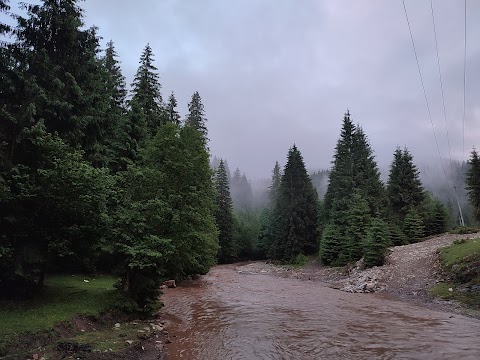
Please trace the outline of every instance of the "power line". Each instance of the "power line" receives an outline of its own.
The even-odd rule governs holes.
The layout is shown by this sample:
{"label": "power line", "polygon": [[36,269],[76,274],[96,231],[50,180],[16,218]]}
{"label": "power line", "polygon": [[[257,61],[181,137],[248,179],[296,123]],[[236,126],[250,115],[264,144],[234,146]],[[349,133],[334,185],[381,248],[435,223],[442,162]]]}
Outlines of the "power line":
{"label": "power line", "polygon": [[424,96],[429,117],[432,128],[435,141],[442,168],[446,180],[448,183],[448,180],[443,162],[437,137],[432,117],[429,103],[425,88],[424,82],[421,70],[416,49],[412,32],[405,3],[405,0],[402,0],[403,5],[406,19],[409,31],[413,49],[416,61],[418,71]]}
{"label": "power line", "polygon": [[456,187],[452,165],[453,163],[451,153],[451,149],[449,137],[448,125],[446,111],[444,92],[441,68],[439,56],[437,36],[435,20],[433,5],[433,1],[430,0],[432,20],[434,35],[437,61],[439,78],[441,93],[443,109],[444,118],[447,140],[449,156],[450,160],[450,164],[452,168],[452,180],[455,189]]}
{"label": "power line", "polygon": [[[437,150],[442,168],[445,179],[448,185],[448,180],[442,158],[437,136],[435,130],[435,128],[431,113],[430,107],[427,96],[419,62],[414,40],[406,7],[405,0],[402,0],[403,5],[406,19],[414,52],[415,57],[419,75],[427,108],[428,113],[434,136]],[[460,219],[461,225],[464,226],[463,216],[458,197],[456,191],[456,187],[454,183],[454,193],[457,203],[459,209]],[[442,88],[442,99],[443,97],[443,86]],[[437,57],[438,55],[438,49],[437,51]],[[439,58],[437,62],[439,63]],[[445,116],[446,118],[446,111]]]}

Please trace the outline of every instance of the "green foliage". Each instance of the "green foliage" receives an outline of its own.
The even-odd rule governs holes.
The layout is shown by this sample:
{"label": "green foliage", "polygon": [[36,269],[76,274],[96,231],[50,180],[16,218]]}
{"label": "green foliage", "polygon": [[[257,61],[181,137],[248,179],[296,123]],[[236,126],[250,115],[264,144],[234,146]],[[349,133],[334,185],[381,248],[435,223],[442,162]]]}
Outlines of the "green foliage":
{"label": "green foliage", "polygon": [[447,230],[447,225],[448,217],[446,208],[444,204],[439,200],[429,193],[427,192],[421,207],[421,216],[422,216],[425,229],[425,236],[440,234]]}
{"label": "green foliage", "polygon": [[480,221],[480,159],[476,150],[477,149],[473,149],[468,163],[469,167],[467,171],[466,187],[469,200],[473,208],[474,218],[478,221]]}
{"label": "green foliage", "polygon": [[335,149],[333,164],[329,177],[329,183],[325,197],[325,214],[329,222],[335,215],[336,211],[341,213],[347,210],[343,207],[349,202],[342,199],[349,199],[352,190],[356,189],[360,191],[363,197],[367,202],[370,214],[374,215],[385,211],[385,198],[383,185],[380,179],[380,175],[377,164],[375,162],[373,152],[366,136],[360,126],[355,126],[350,118],[350,114],[348,111],[344,117],[341,133]]}
{"label": "green foliage", "polygon": [[163,278],[172,278],[181,279],[196,273],[205,273],[215,262],[218,249],[218,241],[214,218],[214,193],[207,152],[201,134],[191,128],[180,128],[170,123],[161,127],[156,136],[148,142],[142,154],[139,165],[130,167],[124,178],[124,189],[123,200],[117,215],[115,236],[117,240],[116,251],[123,261],[122,270],[122,288],[138,306],[139,310],[145,309],[148,313],[156,303],[159,284]]}
{"label": "green foliage", "polygon": [[241,210],[235,212],[234,230],[233,235],[234,243],[238,252],[237,259],[249,260],[263,258],[265,258],[266,251],[261,247],[260,240],[260,236],[262,228],[262,220],[261,218],[262,214],[258,211],[249,209],[251,210]]}
{"label": "green foliage", "polygon": [[447,283],[439,284],[431,290],[432,294],[444,298],[451,299],[455,299],[476,309],[480,309],[480,293],[471,287],[480,285],[480,239],[464,239],[461,241],[455,241],[452,245],[440,249],[440,261],[444,270],[454,283]]}
{"label": "green foliage", "polygon": [[[133,98],[126,104],[126,86],[112,40],[108,43],[104,56],[100,56],[99,40],[96,27],[87,28],[83,21],[84,15],[76,0],[45,0],[39,5],[24,5],[25,15],[16,16],[17,24],[11,44],[0,43],[0,92],[2,96],[0,117],[0,292],[14,297],[32,294],[41,290],[47,272],[93,272],[99,268],[118,273],[121,277],[119,287],[130,299],[122,301],[122,307],[148,314],[158,306],[159,284],[165,278],[181,279],[194,273],[205,273],[215,263],[218,250],[218,234],[215,222],[215,195],[206,144],[205,112],[197,91],[192,98],[189,108],[189,126],[180,127],[176,100],[172,92],[167,107],[163,103],[158,73],[153,63],[153,53],[148,44],[143,52],[133,84]],[[0,0],[0,12],[8,10],[7,2]],[[9,28],[0,22],[0,34]]]}
{"label": "green foliage", "polygon": [[341,253],[343,256],[339,259],[341,263],[346,263],[359,260],[363,254],[363,241],[365,238],[370,225],[370,215],[368,203],[362,196],[359,190],[354,190],[351,197],[349,208],[347,212],[345,231],[345,240],[343,244],[341,244],[343,248]]}
{"label": "green foliage", "polygon": [[364,249],[364,263],[366,267],[370,267],[382,265],[384,261],[387,249],[390,244],[389,230],[387,225],[382,219],[378,218],[373,218],[369,229],[368,234],[365,240]]}
{"label": "green foliage", "polygon": [[82,154],[68,147],[58,136],[47,133],[42,122],[23,132],[26,139],[24,152],[32,155],[30,161],[35,162],[36,169],[19,163],[3,175],[7,191],[0,196],[0,221],[2,232],[3,255],[0,259],[1,266],[4,270],[2,286],[13,286],[17,292],[23,291],[17,287],[28,288],[30,283],[41,285],[48,257],[52,266],[62,264],[63,270],[92,271],[94,253],[98,248],[108,225],[107,202],[115,182],[106,171],[94,168],[82,159]]}
{"label": "green foliage", "polygon": [[[384,215],[386,211],[385,191],[380,178],[380,174],[371,147],[365,134],[360,126],[355,126],[350,118],[348,111],[344,117],[341,133],[335,149],[333,165],[329,175],[329,182],[323,205],[323,213],[325,218],[323,222],[325,239],[322,238],[321,244],[323,248],[321,254],[323,263],[333,263],[341,265],[360,259],[363,253],[363,242],[366,236],[371,217]],[[333,245],[334,237],[337,243]]]}
{"label": "green foliage", "polygon": [[177,125],[180,125],[180,116],[177,110],[176,111],[177,105],[177,101],[175,97],[173,90],[171,94],[169,97],[168,102],[165,109],[166,113],[166,117],[167,121],[173,123]]}
{"label": "green foliage", "polygon": [[474,227],[465,226],[463,227],[459,227],[451,230],[450,233],[451,234],[467,234],[476,233],[480,230],[478,228]]}
{"label": "green foliage", "polygon": [[51,328],[57,323],[68,320],[78,315],[97,315],[111,307],[117,299],[118,295],[113,286],[116,278],[108,276],[85,277],[73,276],[57,276],[49,276],[45,282],[45,287],[38,293],[36,297],[29,300],[11,302],[5,301],[0,302],[0,337],[27,332],[34,332]]}
{"label": "green foliage", "polygon": [[425,234],[425,230],[421,216],[418,213],[415,209],[410,209],[407,213],[405,217],[403,227],[404,225],[404,232],[410,244],[411,243],[416,242],[420,240]]}
{"label": "green foliage", "polygon": [[275,206],[276,201],[278,197],[281,180],[282,175],[280,166],[277,160],[274,167],[273,171],[272,169],[272,174],[271,183],[268,190],[268,198],[270,206],[271,207]]}
{"label": "green foliage", "polygon": [[452,270],[459,269],[459,266],[454,268],[455,265],[464,265],[465,262],[470,259],[477,258],[477,260],[480,260],[480,239],[474,239],[470,240],[459,241],[447,247],[442,248],[440,251],[440,256],[442,263],[448,270]]}
{"label": "green foliage", "polygon": [[292,264],[293,266],[298,267],[302,267],[306,265],[308,261],[308,257],[305,255],[301,253],[300,253],[296,255],[297,256],[293,259]]}
{"label": "green foliage", "polygon": [[339,260],[342,256],[342,250],[341,246],[342,234],[339,227],[333,224],[327,224],[324,229],[321,237],[320,248],[320,257],[323,264],[328,265],[341,265]]}
{"label": "green foliage", "polygon": [[142,111],[145,118],[147,128],[149,136],[155,136],[158,129],[164,120],[163,101],[161,93],[161,85],[159,81],[158,69],[153,65],[154,57],[153,52],[149,44],[147,44],[143,51],[139,62],[140,64],[132,84],[132,90],[133,96],[130,102],[130,106],[134,107],[134,104]]}
{"label": "green foliage", "polygon": [[206,140],[208,131],[207,132],[206,122],[207,120],[205,116],[205,112],[201,97],[197,90],[192,96],[191,101],[188,105],[189,112],[186,117],[185,121],[185,125],[192,127],[202,134],[202,135]]}
{"label": "green foliage", "polygon": [[273,217],[273,242],[270,250],[270,254],[273,259],[288,262],[292,262],[299,253],[310,254],[317,251],[318,239],[317,231],[318,211],[317,204],[318,198],[307,172],[300,152],[295,145],[289,151],[283,176],[282,176]]}
{"label": "green foliage", "polygon": [[405,148],[402,152],[401,148],[397,148],[394,154],[394,158],[391,165],[387,185],[387,193],[391,212],[394,217],[399,217],[402,221],[410,209],[419,207],[425,199],[424,191],[419,176],[419,172],[413,162],[413,158],[409,151]]}
{"label": "green foliage", "polygon": [[216,207],[215,216],[216,222],[219,232],[219,249],[218,258],[220,263],[230,262],[237,256],[237,251],[233,237],[234,226],[233,209],[232,200],[230,195],[229,182],[223,160],[220,160],[220,163],[217,169],[215,179],[216,199],[215,203]]}
{"label": "green foliage", "polygon": [[81,147],[90,161],[96,164],[99,160],[99,149],[104,142],[109,100],[109,95],[105,82],[105,72],[97,55],[99,51],[99,40],[94,27],[86,29],[83,22],[83,11],[74,0],[62,1],[46,0],[40,5],[25,5],[27,17],[17,16],[16,43],[12,51],[19,67],[26,68],[21,77],[30,84],[28,91],[35,90],[30,101],[34,104],[33,118],[36,122],[43,118],[47,132],[57,132],[66,143],[76,148]]}
{"label": "green foliage", "polygon": [[400,226],[398,223],[394,222],[389,222],[390,236],[391,241],[393,246],[398,246],[405,245],[409,243],[406,235],[403,230],[403,226]]}
{"label": "green foliage", "polygon": [[[8,4],[9,0],[0,0],[0,13],[2,12],[6,12],[10,10],[10,6]],[[8,25],[2,22],[0,22],[0,35],[2,35],[11,31],[11,27]]]}

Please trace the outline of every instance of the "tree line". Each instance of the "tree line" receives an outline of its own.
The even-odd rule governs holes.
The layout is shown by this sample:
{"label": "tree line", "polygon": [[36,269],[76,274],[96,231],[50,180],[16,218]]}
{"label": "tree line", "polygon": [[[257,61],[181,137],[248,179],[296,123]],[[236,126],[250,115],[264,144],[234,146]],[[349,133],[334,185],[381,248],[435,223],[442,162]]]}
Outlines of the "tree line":
{"label": "tree line", "polygon": [[[113,41],[101,50],[97,27],[85,27],[83,11],[74,0],[45,0],[39,5],[24,5],[25,16],[13,14],[16,26],[0,23],[0,33],[6,40],[0,46],[0,293],[4,296],[26,296],[34,294],[44,284],[45,274],[54,272],[73,273],[111,272],[119,277],[118,288],[124,299],[119,306],[126,310],[149,314],[157,308],[161,281],[172,278],[179,280],[207,272],[212,265],[246,259],[271,259],[283,262],[302,262],[308,254],[319,254],[324,264],[343,265],[364,257],[368,266],[381,264],[388,246],[418,241],[421,237],[442,232],[447,228],[446,208],[440,201],[424,190],[411,154],[406,148],[395,151],[387,184],[382,183],[372,149],[360,125],[355,125],[346,112],[330,171],[308,175],[300,150],[294,145],[289,149],[285,168],[275,163],[265,205],[259,207],[247,176],[238,169],[231,176],[226,159],[215,159],[210,163],[206,112],[199,92],[193,92],[186,116],[179,115],[174,91],[165,100],[152,48],[147,44],[140,57],[139,66],[129,91]],[[468,174],[469,194],[479,219],[480,160],[473,152]],[[0,12],[9,11],[8,1],[0,0]],[[315,184],[326,185],[325,195],[317,193]]]}
{"label": "tree line", "polygon": [[[129,92],[112,40],[102,52],[97,27],[85,28],[83,11],[74,0],[45,0],[39,5],[24,5],[26,16],[14,15],[16,27],[1,26],[2,34],[7,37],[0,50],[1,75],[0,134],[0,290],[3,295],[21,296],[31,294],[41,287],[47,272],[79,272],[108,271],[120,276],[118,286],[127,301],[121,301],[125,309],[149,313],[157,307],[160,281],[169,278],[183,279],[193,274],[204,273],[217,261],[218,246],[218,232],[215,221],[215,193],[209,161],[205,110],[199,92],[193,93],[185,118],[179,115],[174,93],[164,100],[152,49],[147,43],[141,55],[137,71]],[[7,1],[0,1],[0,10],[9,10]]]}

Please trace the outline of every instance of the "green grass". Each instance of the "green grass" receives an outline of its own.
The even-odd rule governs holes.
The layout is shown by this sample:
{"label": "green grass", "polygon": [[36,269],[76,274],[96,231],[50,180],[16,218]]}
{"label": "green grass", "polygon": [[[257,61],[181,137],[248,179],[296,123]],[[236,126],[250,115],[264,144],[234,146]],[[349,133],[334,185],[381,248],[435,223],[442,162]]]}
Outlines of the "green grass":
{"label": "green grass", "polygon": [[463,264],[467,257],[469,258],[478,256],[480,258],[480,239],[472,239],[474,240],[457,241],[450,246],[440,249],[440,255],[442,264],[448,268],[451,268],[455,265],[459,265]]}
{"label": "green grass", "polygon": [[454,297],[454,293],[449,291],[450,288],[454,289],[456,285],[453,283],[447,282],[449,283],[440,283],[431,288],[430,291],[432,295],[439,297],[443,299],[453,299]]}
{"label": "green grass", "polygon": [[[475,289],[474,285],[480,284],[480,239],[474,239],[472,240],[457,240],[451,246],[439,249],[440,261],[444,270],[449,276],[452,282],[442,283],[436,285],[430,289],[432,295],[448,300],[457,300],[476,310],[480,309],[480,291]],[[451,287],[453,291],[448,291]]]}
{"label": "green grass", "polygon": [[462,227],[458,227],[450,231],[450,234],[468,234],[475,233],[479,231],[479,228],[470,226],[464,226]]}
{"label": "green grass", "polygon": [[[0,337],[28,332],[36,332],[53,328],[55,324],[69,320],[77,315],[96,315],[109,308],[114,300],[116,292],[113,286],[115,279],[109,276],[100,276],[93,278],[88,278],[77,276],[52,276],[47,278],[45,286],[39,294],[33,300],[12,302],[0,301]],[[88,284],[84,279],[89,280]]]}

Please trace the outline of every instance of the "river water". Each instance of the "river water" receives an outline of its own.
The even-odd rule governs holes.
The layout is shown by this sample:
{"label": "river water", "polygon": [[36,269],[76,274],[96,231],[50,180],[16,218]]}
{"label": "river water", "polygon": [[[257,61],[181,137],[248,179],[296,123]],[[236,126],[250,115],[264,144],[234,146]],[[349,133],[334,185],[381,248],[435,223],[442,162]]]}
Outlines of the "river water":
{"label": "river water", "polygon": [[167,345],[168,359],[226,360],[231,359],[474,359],[480,359],[480,321],[454,314],[434,311],[370,294],[352,294],[329,288],[317,282],[305,281],[264,274],[249,274],[239,273],[234,265],[216,266],[208,275],[174,289],[168,289],[162,297],[165,306],[162,311],[172,343]]}

